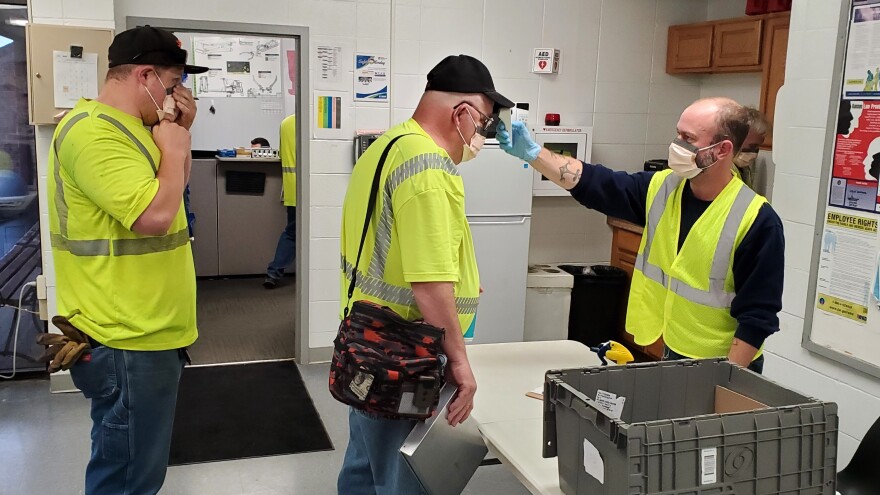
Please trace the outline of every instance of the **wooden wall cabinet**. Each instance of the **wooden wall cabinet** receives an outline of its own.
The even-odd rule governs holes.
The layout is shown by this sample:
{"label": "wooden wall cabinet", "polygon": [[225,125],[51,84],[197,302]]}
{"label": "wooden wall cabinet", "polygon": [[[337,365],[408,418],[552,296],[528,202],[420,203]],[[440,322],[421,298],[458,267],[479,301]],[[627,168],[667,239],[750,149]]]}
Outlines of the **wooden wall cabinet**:
{"label": "wooden wall cabinet", "polygon": [[761,70],[762,33],[763,19],[750,19],[720,22],[715,25],[714,34],[713,65],[717,71],[732,69],[739,70]]}
{"label": "wooden wall cabinet", "polygon": [[705,71],[711,69],[713,38],[713,25],[683,25],[681,26],[670,26],[668,34],[667,72],[671,73],[676,72]]}
{"label": "wooden wall cabinet", "polygon": [[772,126],[774,119],[776,99],[779,88],[783,85],[785,73],[790,20],[789,13],[769,15],[766,21],[763,51],[766,63],[764,64],[761,91],[760,110],[767,118],[771,125],[762,147],[768,150],[772,145]]}
{"label": "wooden wall cabinet", "polygon": [[762,70],[762,47],[763,17],[747,18],[670,26],[668,32],[667,61],[667,73],[673,74],[680,73],[758,72]]}
{"label": "wooden wall cabinet", "polygon": [[[642,235],[642,227],[630,223],[619,219],[609,217],[607,223],[612,229],[612,240],[611,265],[623,269],[631,280]],[[651,359],[661,360],[664,348],[662,337],[656,342],[649,346],[642,346],[635,344],[631,335],[627,333],[622,323],[619,333],[619,337],[622,343],[632,350],[641,353]],[[624,305],[624,315],[626,310],[626,305]],[[627,287],[627,294],[630,288]]]}

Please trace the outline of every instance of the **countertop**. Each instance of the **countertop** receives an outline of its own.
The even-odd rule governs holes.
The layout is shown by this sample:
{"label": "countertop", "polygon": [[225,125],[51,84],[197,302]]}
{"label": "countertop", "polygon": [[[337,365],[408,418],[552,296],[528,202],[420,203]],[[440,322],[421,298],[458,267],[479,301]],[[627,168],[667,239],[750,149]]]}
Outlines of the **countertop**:
{"label": "countertop", "polygon": [[639,235],[643,234],[643,227],[621,219],[615,217],[607,216],[607,224],[612,227],[632,232]]}
{"label": "countertop", "polygon": [[235,157],[226,157],[214,156],[218,161],[225,162],[259,162],[263,163],[270,162],[279,162],[282,160],[279,158],[253,158],[249,156]]}

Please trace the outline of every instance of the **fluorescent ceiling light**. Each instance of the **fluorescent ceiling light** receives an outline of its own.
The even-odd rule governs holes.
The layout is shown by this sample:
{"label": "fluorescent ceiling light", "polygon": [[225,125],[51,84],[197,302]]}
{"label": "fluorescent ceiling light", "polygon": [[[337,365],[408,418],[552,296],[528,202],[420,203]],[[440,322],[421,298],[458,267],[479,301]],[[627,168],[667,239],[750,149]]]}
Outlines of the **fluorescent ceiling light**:
{"label": "fluorescent ceiling light", "polygon": [[0,36],[0,48],[2,48],[14,42],[13,41],[13,40],[8,38],[1,35]]}
{"label": "fluorescent ceiling light", "polygon": [[27,26],[28,22],[27,19],[19,18],[15,18],[11,19],[6,19],[6,24],[10,25],[23,27]]}

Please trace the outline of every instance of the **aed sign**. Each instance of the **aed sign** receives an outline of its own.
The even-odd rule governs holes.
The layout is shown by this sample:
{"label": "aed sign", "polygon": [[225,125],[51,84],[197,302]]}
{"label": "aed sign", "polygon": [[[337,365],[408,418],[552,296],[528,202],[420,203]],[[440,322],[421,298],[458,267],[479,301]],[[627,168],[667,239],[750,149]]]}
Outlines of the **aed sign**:
{"label": "aed sign", "polygon": [[549,74],[554,73],[558,73],[559,69],[560,51],[559,49],[549,48],[538,48],[534,50],[534,54],[532,66],[532,73],[544,73]]}

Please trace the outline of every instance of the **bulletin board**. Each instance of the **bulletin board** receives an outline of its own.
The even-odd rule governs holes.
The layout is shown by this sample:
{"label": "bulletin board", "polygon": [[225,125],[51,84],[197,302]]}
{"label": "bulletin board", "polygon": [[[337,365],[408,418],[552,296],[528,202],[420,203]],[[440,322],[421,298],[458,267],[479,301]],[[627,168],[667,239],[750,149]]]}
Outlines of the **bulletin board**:
{"label": "bulletin board", "polygon": [[[90,56],[95,63],[86,65],[93,74],[77,74],[77,80],[70,82],[82,84],[81,89],[78,84],[75,90],[82,89],[85,94],[75,93],[74,97],[84,96],[95,97],[102,86],[106,76],[108,64],[107,53],[114,35],[111,29],[88,28],[54,25],[29,24],[26,29],[28,70],[28,93],[31,124],[56,124],[60,119],[60,115],[71,106],[56,107],[56,78],[55,67],[57,67],[56,54],[67,54],[68,58],[72,51],[77,52],[81,48],[80,56],[82,61],[88,61]],[[98,85],[91,88],[93,82]]]}
{"label": "bulletin board", "polygon": [[847,36],[839,37],[835,63],[835,74],[843,74],[835,84],[832,108],[837,107],[837,113],[830,115],[820,193],[826,201],[817,218],[803,339],[803,346],[811,351],[880,378],[880,235],[880,95],[880,0],[854,0],[842,4],[841,29]]}

